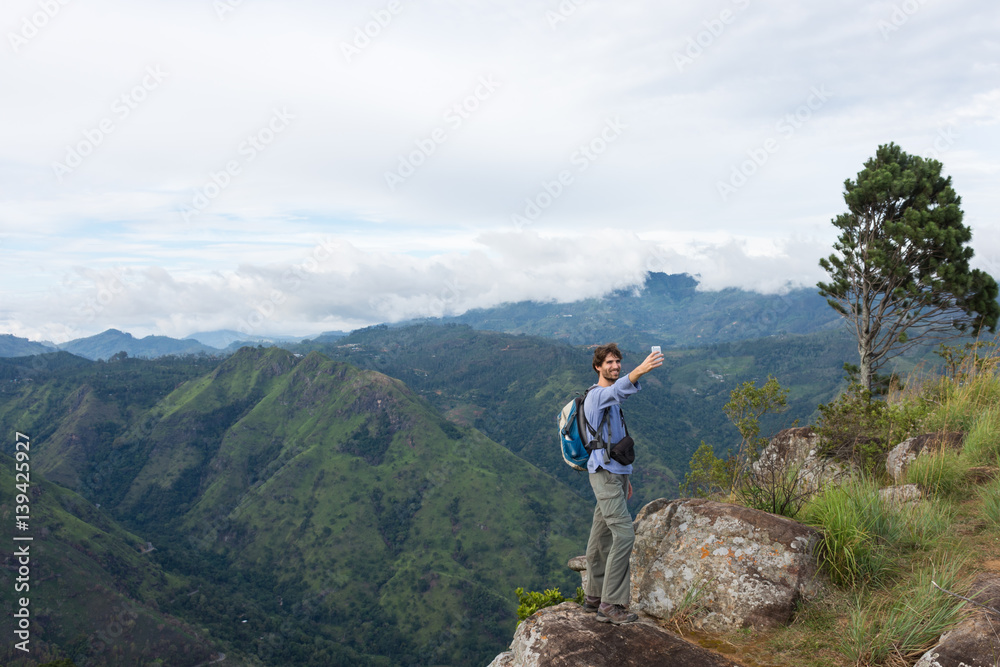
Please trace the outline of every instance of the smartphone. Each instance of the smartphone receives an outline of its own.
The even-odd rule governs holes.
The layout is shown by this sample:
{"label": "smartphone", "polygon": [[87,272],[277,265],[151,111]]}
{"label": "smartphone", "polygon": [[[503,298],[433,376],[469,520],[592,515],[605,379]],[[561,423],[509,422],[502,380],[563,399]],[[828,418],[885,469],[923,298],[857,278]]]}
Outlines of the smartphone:
{"label": "smartphone", "polygon": [[661,347],[659,346],[652,346],[651,351],[653,353],[661,353]]}

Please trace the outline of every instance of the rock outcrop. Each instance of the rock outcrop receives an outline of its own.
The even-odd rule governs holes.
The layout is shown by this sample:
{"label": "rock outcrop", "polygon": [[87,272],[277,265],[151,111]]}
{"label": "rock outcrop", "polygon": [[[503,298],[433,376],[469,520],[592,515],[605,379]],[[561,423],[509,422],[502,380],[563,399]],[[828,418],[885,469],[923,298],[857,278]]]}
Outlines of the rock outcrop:
{"label": "rock outcrop", "polygon": [[581,588],[586,590],[589,577],[588,577],[586,556],[582,555],[573,558],[568,561],[568,568],[581,574]]}
{"label": "rock outcrop", "polygon": [[666,620],[693,602],[699,609],[690,619],[695,628],[710,632],[729,631],[744,627],[774,627],[788,622],[798,599],[812,597],[818,592],[817,565],[812,554],[819,537],[818,531],[787,518],[739,506],[701,499],[660,500],[645,505],[635,520],[636,541],[632,557],[631,581],[632,609]]}
{"label": "rock outcrop", "polygon": [[810,427],[799,427],[782,430],[771,439],[751,468],[751,474],[765,480],[773,474],[776,479],[781,479],[795,471],[799,492],[809,494],[817,491],[828,484],[837,482],[853,474],[855,470],[849,463],[820,457],[821,437]]}
{"label": "rock outcrop", "polygon": [[651,623],[641,622],[618,626],[597,622],[594,614],[586,614],[575,602],[565,602],[559,605],[539,610],[518,627],[509,651],[499,655],[488,667],[648,667],[741,667],[739,664],[719,654],[691,643]]}
{"label": "rock outcrop", "polygon": [[887,471],[889,475],[897,484],[905,479],[906,471],[909,466],[918,456],[927,454],[946,448],[960,449],[964,440],[964,433],[958,432],[944,432],[942,433],[931,433],[913,437],[903,441],[892,449],[887,456]]}
{"label": "rock outcrop", "polygon": [[889,504],[895,505],[898,507],[919,502],[923,497],[923,493],[917,485],[913,484],[888,487],[879,490],[879,495],[882,500]]}
{"label": "rock outcrop", "polygon": [[[972,616],[941,637],[939,644],[922,656],[914,667],[995,667],[1000,661],[1000,614],[994,614],[980,608],[973,608]],[[1000,576],[993,574],[985,574],[977,577],[972,586],[973,594],[971,598],[980,604],[1000,611]]]}

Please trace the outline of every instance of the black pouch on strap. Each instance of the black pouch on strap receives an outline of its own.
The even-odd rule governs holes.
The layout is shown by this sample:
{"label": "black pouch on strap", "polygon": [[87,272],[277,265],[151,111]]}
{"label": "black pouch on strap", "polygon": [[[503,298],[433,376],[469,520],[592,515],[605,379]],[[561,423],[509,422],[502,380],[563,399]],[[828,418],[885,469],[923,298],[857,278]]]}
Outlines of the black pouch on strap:
{"label": "black pouch on strap", "polygon": [[627,434],[625,437],[610,447],[610,455],[613,460],[623,465],[630,465],[635,461],[634,443],[633,439]]}

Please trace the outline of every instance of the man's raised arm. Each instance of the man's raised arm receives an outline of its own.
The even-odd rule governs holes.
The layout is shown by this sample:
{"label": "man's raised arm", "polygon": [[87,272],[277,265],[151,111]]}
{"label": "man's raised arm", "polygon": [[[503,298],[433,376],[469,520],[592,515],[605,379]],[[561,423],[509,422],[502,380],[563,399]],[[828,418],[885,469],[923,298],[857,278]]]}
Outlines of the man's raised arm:
{"label": "man's raised arm", "polygon": [[642,363],[629,373],[629,379],[635,386],[641,377],[652,370],[661,366],[664,358],[662,353],[652,351]]}

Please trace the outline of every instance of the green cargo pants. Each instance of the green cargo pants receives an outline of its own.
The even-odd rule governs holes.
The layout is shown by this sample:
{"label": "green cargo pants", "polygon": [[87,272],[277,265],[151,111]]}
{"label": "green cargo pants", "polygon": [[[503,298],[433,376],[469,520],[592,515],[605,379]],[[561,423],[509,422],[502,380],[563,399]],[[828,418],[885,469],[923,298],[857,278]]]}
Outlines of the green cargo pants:
{"label": "green cargo pants", "polygon": [[632,520],[626,505],[626,495],[629,482],[627,475],[615,475],[601,468],[588,475],[597,500],[586,554],[588,577],[586,595],[601,598],[603,603],[628,605],[630,592],[630,558],[635,537]]}

